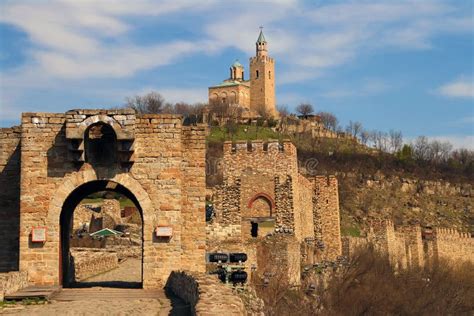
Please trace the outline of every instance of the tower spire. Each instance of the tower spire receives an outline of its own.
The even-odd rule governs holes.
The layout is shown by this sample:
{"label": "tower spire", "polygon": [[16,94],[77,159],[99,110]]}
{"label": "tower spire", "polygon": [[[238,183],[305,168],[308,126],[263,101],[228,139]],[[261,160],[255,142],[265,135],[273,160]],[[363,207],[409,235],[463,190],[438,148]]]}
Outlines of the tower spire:
{"label": "tower spire", "polygon": [[266,56],[267,54],[267,42],[263,33],[263,26],[260,26],[260,31],[256,44],[256,55],[259,56]]}

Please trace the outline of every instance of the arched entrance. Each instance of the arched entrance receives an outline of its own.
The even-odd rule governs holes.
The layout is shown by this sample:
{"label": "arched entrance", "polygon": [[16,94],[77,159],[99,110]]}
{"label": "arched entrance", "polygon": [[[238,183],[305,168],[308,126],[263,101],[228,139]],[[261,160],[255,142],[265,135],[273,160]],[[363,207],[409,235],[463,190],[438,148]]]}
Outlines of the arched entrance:
{"label": "arched entrance", "polygon": [[108,284],[109,286],[132,287],[143,287],[143,233],[144,229],[143,212],[142,208],[136,196],[127,188],[123,185],[117,182],[109,180],[93,180],[80,185],[69,194],[63,203],[60,216],[60,244],[61,244],[59,265],[60,279],[61,277],[63,287],[71,287],[79,285],[75,279],[73,261],[71,255],[71,237],[73,233],[73,224],[74,212],[82,200],[94,193],[107,191],[108,192],[114,192],[123,196],[130,200],[137,208],[141,222],[141,241],[140,258],[141,262],[140,277],[140,281],[136,282]]}

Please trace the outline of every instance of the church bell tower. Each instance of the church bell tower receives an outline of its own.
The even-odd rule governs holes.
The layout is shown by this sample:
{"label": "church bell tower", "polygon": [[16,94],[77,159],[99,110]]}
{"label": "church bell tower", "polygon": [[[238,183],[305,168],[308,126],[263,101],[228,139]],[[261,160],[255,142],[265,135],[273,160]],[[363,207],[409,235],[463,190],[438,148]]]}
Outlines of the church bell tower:
{"label": "church bell tower", "polygon": [[250,58],[250,109],[258,113],[262,113],[262,109],[265,109],[266,114],[270,116],[277,117],[279,113],[276,111],[275,92],[275,88],[274,59],[268,56],[268,44],[261,28],[256,44],[256,56]]}

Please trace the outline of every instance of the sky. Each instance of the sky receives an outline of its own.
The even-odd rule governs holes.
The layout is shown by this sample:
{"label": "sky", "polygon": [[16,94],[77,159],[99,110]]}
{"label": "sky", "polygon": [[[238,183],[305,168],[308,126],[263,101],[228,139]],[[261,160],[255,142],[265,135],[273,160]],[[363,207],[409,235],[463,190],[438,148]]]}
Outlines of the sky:
{"label": "sky", "polygon": [[255,54],[255,43],[261,25],[268,43],[269,55],[275,58],[276,103],[294,109],[300,102],[311,102],[317,111],[333,112],[344,126],[350,121],[360,121],[367,130],[400,130],[408,141],[422,134],[434,139],[449,140],[456,147],[474,148],[474,14],[473,1],[318,1],[277,0],[273,1],[180,0],[164,1],[105,1],[85,0],[15,1],[1,0],[0,5],[0,128],[19,124],[21,112],[62,112],[76,108],[105,108],[123,105],[126,97],[157,90],[170,102],[206,102],[207,88],[227,79],[229,66],[237,59],[248,69],[248,59]]}

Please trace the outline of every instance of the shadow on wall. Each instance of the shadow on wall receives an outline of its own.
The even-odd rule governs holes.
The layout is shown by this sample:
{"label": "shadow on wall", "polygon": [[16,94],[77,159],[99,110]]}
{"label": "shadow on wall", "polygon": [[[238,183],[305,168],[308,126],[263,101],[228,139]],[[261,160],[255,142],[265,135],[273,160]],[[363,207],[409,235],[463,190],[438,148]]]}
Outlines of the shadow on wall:
{"label": "shadow on wall", "polygon": [[[115,161],[104,163],[100,160],[94,159],[93,154],[89,153],[90,162],[85,157],[85,152],[86,143],[78,144],[85,141],[79,141],[79,143],[75,143],[75,140],[70,140],[66,139],[66,127],[64,126],[57,132],[52,145],[47,151],[47,171],[48,177],[58,178],[62,178],[66,176],[66,174],[79,171],[83,164],[88,162],[94,169],[100,178],[112,178],[117,174],[125,171],[120,169],[119,164]],[[104,142],[108,142],[107,138]]]}
{"label": "shadow on wall", "polygon": [[[6,164],[0,174],[0,262],[0,272],[17,271],[19,268],[19,229],[20,219],[19,215],[20,201],[20,144],[18,144],[10,157],[7,159]],[[6,154],[4,151],[0,154]]]}
{"label": "shadow on wall", "polygon": [[71,155],[75,153],[69,153],[68,146],[66,138],[66,128],[64,124],[60,131],[55,135],[54,141],[52,145],[47,151],[47,173],[48,177],[53,177],[62,178],[68,173],[72,171],[77,171],[81,165],[76,165],[72,162]]}

